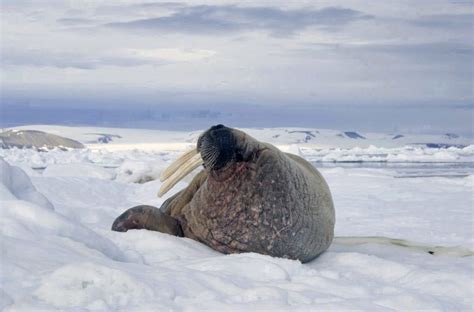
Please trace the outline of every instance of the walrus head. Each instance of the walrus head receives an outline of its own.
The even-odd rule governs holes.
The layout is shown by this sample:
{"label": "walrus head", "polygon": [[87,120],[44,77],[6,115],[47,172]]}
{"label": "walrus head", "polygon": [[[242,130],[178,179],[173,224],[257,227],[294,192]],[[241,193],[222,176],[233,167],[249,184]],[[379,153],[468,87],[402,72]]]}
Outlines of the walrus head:
{"label": "walrus head", "polygon": [[[208,170],[215,171],[223,170],[232,163],[245,161],[252,158],[255,145],[259,143],[241,131],[219,124],[212,127],[206,131],[199,137],[196,148],[185,153],[162,172],[160,179],[163,183],[158,194],[159,198],[166,193],[178,182],[196,168],[202,165]],[[249,148],[249,141],[253,143],[252,148]]]}
{"label": "walrus head", "polygon": [[215,170],[222,168],[231,161],[236,158],[237,154],[236,145],[236,140],[235,136],[230,129],[220,124],[210,128],[199,137],[197,144],[197,150],[201,155],[204,167]]}

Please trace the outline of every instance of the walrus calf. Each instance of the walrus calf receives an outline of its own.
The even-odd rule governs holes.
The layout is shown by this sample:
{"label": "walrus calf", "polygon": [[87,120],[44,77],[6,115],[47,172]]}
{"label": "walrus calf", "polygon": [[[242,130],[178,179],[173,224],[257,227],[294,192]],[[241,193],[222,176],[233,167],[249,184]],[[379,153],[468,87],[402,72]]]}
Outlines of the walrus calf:
{"label": "walrus calf", "polygon": [[227,254],[231,253],[254,252],[284,258],[297,259],[303,262],[310,261],[326,250],[333,240],[335,220],[334,206],[329,188],[321,174],[309,163],[301,157],[282,152],[271,144],[260,142],[243,132],[217,124],[204,132],[197,141],[197,148],[184,154],[162,173],[161,178],[164,182],[158,196],[163,195],[175,184],[193,170],[202,164],[204,169],[196,175],[188,186],[164,202],[160,209],[149,206],[138,206],[128,210],[116,219],[112,226],[112,230],[123,231],[142,228],[190,238],[201,242],[216,250]]}

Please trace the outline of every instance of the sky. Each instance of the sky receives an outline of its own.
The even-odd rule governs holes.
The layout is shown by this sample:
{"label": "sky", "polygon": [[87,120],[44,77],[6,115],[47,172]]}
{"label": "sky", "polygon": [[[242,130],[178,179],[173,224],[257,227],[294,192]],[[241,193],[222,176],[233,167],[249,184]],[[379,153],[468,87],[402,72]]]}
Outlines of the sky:
{"label": "sky", "polygon": [[474,14],[472,1],[457,0],[433,1],[404,0],[390,1],[315,0],[311,1],[165,1],[139,0],[67,1],[1,0],[1,85],[2,125],[14,125],[20,123],[106,123],[110,125],[158,127],[160,123],[191,127],[205,127],[206,123],[223,121],[242,126],[296,126],[356,129],[370,131],[442,132],[449,131],[472,135],[474,98],[473,87]]}

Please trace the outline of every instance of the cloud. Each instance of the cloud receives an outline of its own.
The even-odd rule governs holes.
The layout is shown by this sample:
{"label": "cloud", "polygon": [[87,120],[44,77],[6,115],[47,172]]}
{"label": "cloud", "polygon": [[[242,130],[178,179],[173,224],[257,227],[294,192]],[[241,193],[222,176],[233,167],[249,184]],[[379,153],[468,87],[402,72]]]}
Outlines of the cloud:
{"label": "cloud", "polygon": [[450,60],[457,63],[471,59],[474,52],[474,45],[468,43],[444,41],[442,42],[428,42],[412,43],[404,42],[382,43],[372,42],[374,43],[313,43],[310,47],[294,50],[298,53],[305,54],[311,56],[317,53],[325,52],[327,53],[331,51],[340,55],[345,55],[348,57],[361,54],[369,56],[380,55],[387,55],[398,58],[407,58],[415,60],[419,63],[433,63],[437,61],[449,62]]}
{"label": "cloud", "polygon": [[72,18],[62,18],[57,20],[57,22],[63,25],[68,26],[81,26],[90,25],[95,23],[97,22],[91,19],[79,18],[74,18],[70,17]]}
{"label": "cloud", "polygon": [[95,69],[99,67],[106,66],[131,67],[145,65],[162,65],[179,62],[189,62],[202,60],[213,56],[217,53],[211,50],[195,49],[186,49],[168,48],[166,49],[122,49],[104,52],[95,56],[76,52],[54,52],[45,50],[33,49],[18,50],[16,49],[5,49],[3,52],[2,65],[18,65],[40,67],[73,68],[82,69]]}
{"label": "cloud", "polygon": [[123,51],[123,54],[128,55],[132,58],[136,59],[149,60],[163,60],[181,62],[196,61],[212,57],[217,53],[212,50],[198,49],[186,50],[174,48],[169,48],[167,49],[127,49]]}
{"label": "cloud", "polygon": [[428,15],[422,16],[412,21],[413,24],[419,26],[431,28],[456,29],[463,29],[468,30],[472,33],[472,28],[474,24],[474,14],[470,13],[471,14],[442,14]]}
{"label": "cloud", "polygon": [[[202,0],[189,0],[187,4],[140,0],[66,1],[0,0],[8,4],[2,15],[4,29],[2,39],[3,89],[14,88],[25,90],[27,86],[49,85],[52,90],[74,90],[78,86],[90,85],[102,94],[125,90],[136,91],[135,98],[142,99],[141,93],[147,90],[171,90],[173,94],[162,101],[181,98],[190,103],[206,103],[212,98],[218,103],[238,102],[298,105],[311,105],[315,103],[372,103],[433,102],[453,103],[454,99],[472,103],[472,63],[474,52],[472,41],[472,15],[467,7],[444,0],[435,1],[429,7],[415,0],[399,1],[382,1],[369,5],[363,1],[273,1],[231,2]],[[69,71],[62,68],[88,69],[81,71]],[[111,85],[118,86],[116,91],[109,91]],[[157,99],[154,92],[152,103]]]}
{"label": "cloud", "polygon": [[[374,53],[396,56],[400,58],[407,58],[412,60],[419,64],[425,63],[438,64],[438,66],[432,66],[437,67],[444,65],[462,64],[470,61],[474,52],[474,47],[472,44],[468,44],[455,42],[431,42],[429,43],[419,43],[405,44],[401,43],[395,44],[373,44],[363,47],[359,47],[367,53],[376,54]],[[458,73],[461,74],[462,70]],[[466,67],[465,70],[469,70]]]}
{"label": "cloud", "polygon": [[186,6],[187,5],[183,2],[149,2],[147,3],[141,3],[132,5],[132,7],[139,8],[144,8],[148,9],[159,8],[159,9],[164,8],[173,8],[173,9],[177,8],[181,8]]}
{"label": "cloud", "polygon": [[337,7],[328,7],[320,9],[299,9],[287,10],[271,7],[243,7],[231,5],[215,6],[202,5],[198,6],[179,7],[173,14],[167,16],[141,19],[125,22],[109,23],[104,26],[132,30],[147,30],[151,31],[210,35],[253,30],[261,30],[269,32],[275,36],[291,35],[309,27],[318,27],[328,29],[337,28],[354,21],[373,18],[371,16],[356,10]]}
{"label": "cloud", "polygon": [[89,58],[78,53],[70,52],[54,52],[45,50],[33,49],[7,49],[9,48],[3,50],[2,62],[2,66],[14,66],[18,65],[23,66],[48,67],[67,68],[92,69],[97,67],[100,63],[99,59]]}
{"label": "cloud", "polygon": [[116,18],[125,18],[128,20],[135,18],[135,19],[148,17],[151,15],[156,16],[168,15],[178,9],[186,6],[186,4],[178,2],[175,3],[171,2],[158,2],[136,3],[129,3],[118,1],[109,2],[105,1],[93,9],[93,13],[95,16]]}
{"label": "cloud", "polygon": [[375,53],[388,53],[397,54],[419,58],[426,58],[432,56],[459,57],[472,57],[472,53],[474,52],[474,46],[470,44],[455,42],[430,42],[426,43],[405,43],[383,44],[374,44],[364,47],[365,50],[374,52]]}

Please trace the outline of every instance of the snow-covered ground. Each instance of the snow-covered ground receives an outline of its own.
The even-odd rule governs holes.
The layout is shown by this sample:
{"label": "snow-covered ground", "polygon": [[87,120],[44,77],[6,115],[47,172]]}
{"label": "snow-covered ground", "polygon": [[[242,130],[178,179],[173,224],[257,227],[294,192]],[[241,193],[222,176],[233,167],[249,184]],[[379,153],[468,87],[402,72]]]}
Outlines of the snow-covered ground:
{"label": "snow-covered ground", "polygon": [[[222,255],[195,241],[143,230],[120,233],[109,231],[114,218],[126,209],[138,204],[160,205],[165,199],[155,197],[161,183],[155,180],[163,168],[186,148],[192,146],[199,132],[187,133],[121,129],[74,128],[45,126],[25,128],[46,131],[71,138],[86,144],[88,148],[81,150],[41,152],[15,149],[1,150],[0,219],[0,311],[81,311],[242,310],[398,310],[402,311],[420,309],[454,311],[473,309],[474,285],[473,256],[441,255],[435,256],[409,248],[374,243],[350,244],[343,240],[336,240],[327,252],[309,264],[255,254]],[[336,131],[320,130],[313,142],[304,142],[305,134],[293,129],[249,130],[256,137],[316,162],[331,188],[337,213],[336,236],[381,236],[404,239],[429,246],[457,246],[474,250],[474,176],[472,168],[474,147],[427,148],[413,143],[440,143],[471,144],[466,138],[414,137],[396,144],[379,134],[362,134],[366,139],[341,138]],[[326,168],[325,161],[368,161],[380,161],[402,165],[370,168],[364,165],[349,167],[337,162]],[[432,162],[433,167],[423,168],[433,174],[419,175],[403,168],[406,162]],[[107,144],[96,143],[105,134],[119,135]],[[451,162],[454,170],[446,163],[441,175],[434,162]],[[179,183],[168,195],[185,186],[185,181]]]}

